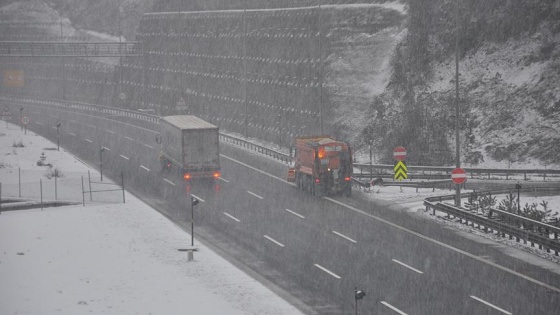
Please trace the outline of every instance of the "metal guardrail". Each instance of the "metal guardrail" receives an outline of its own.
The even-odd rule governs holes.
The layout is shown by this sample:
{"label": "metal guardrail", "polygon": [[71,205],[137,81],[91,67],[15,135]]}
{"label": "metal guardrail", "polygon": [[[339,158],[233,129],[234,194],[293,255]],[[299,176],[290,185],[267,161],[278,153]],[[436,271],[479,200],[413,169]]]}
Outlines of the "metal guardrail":
{"label": "metal guardrail", "polygon": [[267,156],[271,157],[284,163],[288,164],[292,162],[293,158],[287,154],[271,149],[261,145],[255,144],[244,139],[230,135],[225,135],[227,134],[220,133],[220,140],[240,146],[254,151]]}
{"label": "metal guardrail", "polygon": [[[505,176],[506,181],[510,176],[517,175],[523,175],[526,181],[529,175],[533,175],[542,176],[544,181],[548,177],[560,177],[560,170],[548,169],[508,169],[486,168],[463,168],[471,178],[485,176],[489,179],[493,176]],[[431,178],[436,179],[444,177],[449,179],[454,168],[456,167],[414,166],[409,166],[408,167],[409,178]],[[370,164],[354,163],[354,168],[358,170],[354,175],[364,177],[392,176],[394,165],[380,164]]]}
{"label": "metal guardrail", "polygon": [[[507,212],[495,209],[491,210],[490,218],[486,215],[482,214],[477,211],[473,211],[456,207],[445,203],[429,201],[436,199],[443,199],[439,197],[432,197],[425,200],[424,205],[428,211],[433,210],[435,215],[435,210],[444,212],[449,216],[459,218],[461,222],[465,221],[465,224],[477,225],[486,232],[495,232],[500,236],[504,238],[507,234],[511,240],[514,236],[519,243],[522,239],[526,245],[529,241],[533,247],[536,243],[541,250],[544,247],[549,253],[552,249],[558,257],[560,250],[560,241],[559,236],[560,232],[560,228]],[[450,199],[454,196],[446,196]],[[495,219],[494,214],[498,214]],[[551,233],[554,237],[550,238]]]}
{"label": "metal guardrail", "polygon": [[[14,102],[21,101],[19,102],[37,103],[46,106],[52,106],[63,107],[110,115],[126,117],[150,122],[155,124],[159,123],[160,116],[148,114],[141,112],[85,103],[56,100],[42,99],[5,95],[0,97],[0,100],[6,100]],[[291,163],[294,159],[289,155],[235,136],[220,133],[220,140],[241,146],[273,158],[287,164]],[[560,176],[560,170],[532,170],[498,169],[468,168],[463,168],[470,174],[472,179],[474,173],[481,174],[488,174],[489,179],[491,174],[505,174],[506,178],[513,174],[524,174],[525,181],[527,178],[527,174],[533,174],[542,175],[544,180],[548,176]],[[366,164],[354,163],[352,167],[359,172],[354,171],[353,177],[358,178],[376,178],[384,176],[393,176],[393,165],[373,164],[374,165]],[[414,174],[420,174],[424,175],[428,172],[427,179],[449,179],[452,171],[454,167],[411,166],[410,166],[407,166],[409,173],[409,178],[425,178],[425,176],[418,176]],[[433,189],[433,185],[427,183],[423,184],[409,184],[419,188],[428,187]],[[443,175],[434,175],[433,172],[443,172]],[[364,170],[370,171],[364,174]],[[399,184],[403,186],[408,184]]]}
{"label": "metal guardrail", "polygon": [[157,124],[159,123],[159,116],[157,116],[140,112],[104,106],[78,102],[44,99],[37,99],[25,97],[26,98],[9,96],[0,96],[0,101],[10,101],[12,105],[26,105],[30,104],[62,108],[85,111],[97,115],[106,115],[117,116],[141,120]]}
{"label": "metal guardrail", "polygon": [[0,41],[0,57],[137,57],[143,55],[142,42],[65,42],[43,41]]}

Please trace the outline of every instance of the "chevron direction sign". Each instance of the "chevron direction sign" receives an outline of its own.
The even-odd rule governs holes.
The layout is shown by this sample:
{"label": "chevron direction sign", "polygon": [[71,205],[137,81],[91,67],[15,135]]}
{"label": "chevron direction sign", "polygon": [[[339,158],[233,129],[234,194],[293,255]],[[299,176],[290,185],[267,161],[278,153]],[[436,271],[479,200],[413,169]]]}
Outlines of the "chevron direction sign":
{"label": "chevron direction sign", "polygon": [[402,161],[398,161],[394,167],[394,179],[397,180],[401,180],[406,179],[408,178],[407,173],[407,168],[406,164]]}

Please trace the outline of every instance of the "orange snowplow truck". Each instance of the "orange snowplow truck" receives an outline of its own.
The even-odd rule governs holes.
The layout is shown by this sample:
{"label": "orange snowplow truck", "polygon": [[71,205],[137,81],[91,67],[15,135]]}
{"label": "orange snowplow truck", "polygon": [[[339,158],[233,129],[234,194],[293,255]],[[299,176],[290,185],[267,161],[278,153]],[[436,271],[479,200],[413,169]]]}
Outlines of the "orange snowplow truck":
{"label": "orange snowplow truck", "polygon": [[304,190],[315,196],[332,195],[342,193],[346,196],[351,196],[351,178],[353,170],[352,163],[352,154],[350,146],[346,142],[337,141],[328,136],[310,136],[308,137],[300,137],[295,139],[295,162],[294,167],[288,170],[288,182],[295,182],[298,189]]}

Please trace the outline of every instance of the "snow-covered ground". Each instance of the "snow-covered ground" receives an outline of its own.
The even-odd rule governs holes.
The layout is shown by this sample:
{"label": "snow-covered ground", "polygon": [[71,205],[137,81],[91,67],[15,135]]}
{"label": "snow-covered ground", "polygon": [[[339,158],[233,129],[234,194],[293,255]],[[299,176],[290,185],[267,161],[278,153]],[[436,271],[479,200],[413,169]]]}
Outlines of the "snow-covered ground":
{"label": "snow-covered ground", "polygon": [[[188,261],[188,254],[177,250],[190,247],[190,235],[133,196],[127,193],[125,204],[116,199],[111,202],[87,202],[85,208],[81,205],[25,210],[5,211],[0,214],[0,314],[227,314],[301,314],[298,310],[269,289],[195,240],[196,251],[193,261]],[[6,188],[17,185],[18,167],[22,169],[22,197],[38,194],[27,190],[38,185],[40,178],[46,188],[54,181],[46,178],[48,167],[36,165],[42,151],[47,157],[45,162],[50,163],[64,174],[59,183],[92,171],[92,176],[99,176],[94,170],[63,151],[51,150],[57,146],[30,131],[25,136],[19,127],[0,122],[0,180]],[[76,190],[71,195],[81,199],[81,185],[72,187],[59,187],[59,195],[65,190]],[[18,191],[4,189],[1,198],[17,197]],[[44,199],[54,199],[48,193]],[[14,146],[21,142],[23,147]]]}

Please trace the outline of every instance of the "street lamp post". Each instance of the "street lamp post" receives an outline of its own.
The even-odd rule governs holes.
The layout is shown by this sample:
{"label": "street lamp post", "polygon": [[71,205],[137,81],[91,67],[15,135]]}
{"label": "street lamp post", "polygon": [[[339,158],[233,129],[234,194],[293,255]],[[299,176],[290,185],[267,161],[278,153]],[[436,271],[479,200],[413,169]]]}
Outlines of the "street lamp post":
{"label": "street lamp post", "polygon": [[101,181],[103,181],[103,163],[102,158],[103,154],[101,154],[105,151],[105,147],[101,146],[100,151],[100,171]]}
{"label": "street lamp post", "polygon": [[362,300],[365,296],[366,295],[365,291],[361,290],[358,290],[356,286],[355,289],[355,314],[358,315],[358,300]]}
{"label": "street lamp post", "polygon": [[515,187],[517,190],[517,205],[518,215],[520,212],[520,189],[522,188],[521,184],[517,183]]}
{"label": "street lamp post", "polygon": [[194,206],[198,204],[199,202],[199,200],[191,195],[191,246],[195,247],[194,246]]}
{"label": "street lamp post", "polygon": [[57,133],[57,150],[60,151],[59,138],[59,131],[61,124],[62,123],[57,123],[56,127]]}
{"label": "street lamp post", "polygon": [[24,108],[22,108],[24,107],[20,108],[20,121],[21,131],[23,131],[23,122],[22,120],[23,116],[23,112]]}

